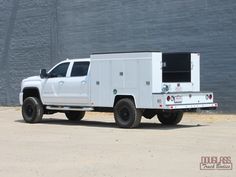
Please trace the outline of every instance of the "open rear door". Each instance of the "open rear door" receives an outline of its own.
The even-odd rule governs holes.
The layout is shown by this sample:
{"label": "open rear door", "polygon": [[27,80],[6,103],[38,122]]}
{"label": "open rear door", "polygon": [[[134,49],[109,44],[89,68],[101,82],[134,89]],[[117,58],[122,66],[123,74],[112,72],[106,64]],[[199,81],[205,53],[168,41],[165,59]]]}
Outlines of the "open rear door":
{"label": "open rear door", "polygon": [[179,92],[196,91],[200,91],[199,84],[199,58],[200,60],[199,54],[185,53],[162,53],[162,88],[167,89],[162,91],[175,92]]}

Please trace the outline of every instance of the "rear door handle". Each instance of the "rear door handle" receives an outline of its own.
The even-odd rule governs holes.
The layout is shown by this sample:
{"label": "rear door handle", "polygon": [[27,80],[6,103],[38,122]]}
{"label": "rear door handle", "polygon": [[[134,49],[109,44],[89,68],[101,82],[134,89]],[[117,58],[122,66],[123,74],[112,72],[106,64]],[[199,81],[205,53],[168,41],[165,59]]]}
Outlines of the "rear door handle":
{"label": "rear door handle", "polygon": [[86,85],[87,82],[85,80],[81,82],[82,85]]}

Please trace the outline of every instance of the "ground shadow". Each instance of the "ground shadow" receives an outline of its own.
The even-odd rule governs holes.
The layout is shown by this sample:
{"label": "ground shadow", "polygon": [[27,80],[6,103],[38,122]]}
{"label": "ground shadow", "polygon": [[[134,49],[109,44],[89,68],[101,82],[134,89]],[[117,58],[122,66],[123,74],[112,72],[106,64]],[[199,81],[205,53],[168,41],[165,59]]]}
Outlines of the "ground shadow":
{"label": "ground shadow", "polygon": [[[115,122],[110,122],[94,121],[90,120],[72,121],[65,120],[61,119],[49,118],[48,119],[44,119],[38,124],[49,124],[53,125],[72,126],[83,126],[92,127],[111,128],[117,128],[117,124],[116,126]],[[203,126],[208,126],[206,125],[202,125],[198,124],[194,125],[181,124],[181,123],[177,125],[163,125],[159,123],[152,123],[144,122],[142,123],[141,123],[139,128],[137,129],[157,129],[170,130],[174,129],[191,128],[195,128]],[[15,120],[15,122],[21,123],[25,123],[24,120]]]}
{"label": "ground shadow", "polygon": [[204,125],[196,124],[195,125],[181,124],[181,123],[177,125],[164,125],[160,123],[148,123],[144,122],[146,123],[141,123],[139,128],[144,129],[152,129],[167,130],[179,129],[186,128],[195,128],[203,126],[207,126],[208,125]]}

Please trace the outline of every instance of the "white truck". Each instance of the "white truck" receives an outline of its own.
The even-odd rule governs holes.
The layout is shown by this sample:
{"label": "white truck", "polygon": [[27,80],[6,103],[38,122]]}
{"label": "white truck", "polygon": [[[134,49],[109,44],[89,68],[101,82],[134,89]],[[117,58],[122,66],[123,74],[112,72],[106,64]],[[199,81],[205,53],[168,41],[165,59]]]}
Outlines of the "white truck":
{"label": "white truck", "polygon": [[80,120],[84,117],[86,111],[110,112],[114,112],[115,121],[118,126],[124,128],[131,128],[138,127],[142,116],[146,118],[150,119],[157,115],[160,122],[166,125],[172,125],[180,122],[185,111],[194,111],[198,109],[214,109],[219,105],[213,102],[213,92],[200,92],[200,55],[197,53],[173,53],[151,52],[131,52],[129,53],[120,53],[92,54],[90,58],[80,59],[68,59],[59,63],[46,73],[46,69],[41,69],[40,76],[36,76],[27,78],[22,81],[19,99],[22,106],[22,114],[26,123],[36,123],[41,121],[43,114],[50,114],[58,112],[65,113],[66,117],[71,121]]}

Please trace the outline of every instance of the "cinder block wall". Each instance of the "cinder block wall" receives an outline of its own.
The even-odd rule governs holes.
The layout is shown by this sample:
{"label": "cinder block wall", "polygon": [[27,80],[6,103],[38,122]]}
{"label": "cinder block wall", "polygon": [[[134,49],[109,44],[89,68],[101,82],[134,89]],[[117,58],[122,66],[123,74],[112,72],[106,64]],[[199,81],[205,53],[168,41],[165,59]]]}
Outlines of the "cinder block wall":
{"label": "cinder block wall", "polygon": [[17,95],[20,88],[20,80],[25,77],[37,74],[40,68],[49,68],[57,62],[65,58],[71,58],[88,57],[90,53],[98,52],[151,50],[170,51],[192,51],[201,53],[201,89],[215,92],[216,101],[220,103],[220,110],[228,113],[235,112],[236,101],[236,66],[236,22],[236,1],[232,0],[223,1],[195,0],[177,0],[173,1],[169,0],[164,1],[152,0],[141,1],[141,0],[128,1],[124,0],[117,1],[113,0],[106,0],[102,1],[94,0],[71,0],[67,1],[59,0],[53,0],[49,1],[45,0],[2,0],[0,6],[0,104],[5,105],[13,105],[18,104],[18,99]]}
{"label": "cinder block wall", "polygon": [[54,9],[56,9],[54,1],[40,0],[0,0],[0,105],[14,105],[19,104],[18,94],[20,90],[20,83],[22,79],[31,75],[36,75],[39,73],[39,69],[43,67],[47,67],[52,64],[54,55],[53,38],[52,32],[53,28],[53,17]]}

